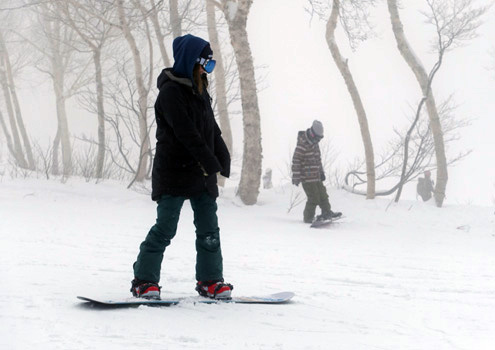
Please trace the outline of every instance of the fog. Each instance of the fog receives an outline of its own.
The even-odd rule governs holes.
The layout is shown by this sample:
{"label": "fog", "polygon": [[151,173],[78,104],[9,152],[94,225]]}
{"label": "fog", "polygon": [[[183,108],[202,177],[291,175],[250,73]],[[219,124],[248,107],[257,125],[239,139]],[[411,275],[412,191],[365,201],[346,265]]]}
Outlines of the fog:
{"label": "fog", "polygon": [[[365,158],[355,111],[343,80],[331,56],[325,40],[325,23],[316,17],[312,18],[305,10],[307,2],[303,0],[266,0],[254,2],[249,16],[248,27],[249,39],[257,72],[262,132],[263,158],[263,169],[273,168],[275,182],[287,181],[287,168],[296,140],[297,131],[306,129],[315,118],[321,120],[325,128],[325,141],[330,143],[336,154],[335,168],[345,168],[357,158]],[[447,53],[444,63],[433,84],[433,90],[438,102],[453,94],[457,107],[455,112],[458,117],[472,119],[471,125],[459,131],[459,141],[448,145],[447,154],[452,156],[458,151],[471,149],[472,153],[454,167],[449,168],[446,204],[492,204],[495,196],[495,142],[493,137],[495,104],[493,97],[495,82],[493,47],[495,32],[495,12],[492,8],[485,15],[477,37],[458,48]],[[380,154],[394,134],[394,128],[402,128],[408,125],[408,119],[421,97],[416,80],[397,50],[385,3],[379,3],[373,11],[371,20],[375,26],[376,36],[361,44],[355,51],[351,51],[340,25],[337,29],[337,39],[352,72],[366,109],[375,153]],[[46,77],[35,70],[27,68],[20,74],[18,86],[23,114],[30,137],[44,144],[54,139],[56,130],[56,113],[52,88]],[[401,13],[406,36],[429,72],[437,57],[429,48],[434,35],[432,27],[426,24],[417,6],[419,1],[402,1]],[[96,136],[96,117],[81,108],[74,98],[68,101],[69,128],[72,137]],[[242,148],[242,120],[240,114],[231,114],[235,158],[240,163]],[[415,186],[411,183],[405,187],[405,198],[414,198]],[[4,162],[8,152],[2,133],[0,153]],[[198,28],[193,33],[209,40],[206,31]],[[229,44],[225,28],[222,33],[224,44]],[[377,190],[384,189],[388,185],[377,183]],[[240,112],[240,102],[230,110]],[[171,40],[167,39],[166,46],[171,54]],[[153,80],[160,71],[156,69]]]}

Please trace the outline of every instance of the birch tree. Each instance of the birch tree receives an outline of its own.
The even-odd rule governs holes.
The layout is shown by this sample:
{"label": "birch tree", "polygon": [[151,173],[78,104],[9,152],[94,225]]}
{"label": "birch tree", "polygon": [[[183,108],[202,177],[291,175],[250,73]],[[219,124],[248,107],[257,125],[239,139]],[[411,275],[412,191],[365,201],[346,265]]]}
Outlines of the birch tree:
{"label": "birch tree", "polygon": [[[72,1],[58,2],[57,7],[65,23],[71,27],[77,34],[81,41],[88,47],[91,52],[94,66],[94,77],[96,101],[97,127],[97,139],[98,137],[95,175],[98,179],[103,177],[103,170],[105,162],[106,137],[105,128],[105,115],[104,90],[102,66],[102,54],[103,48],[109,38],[110,33],[113,28],[101,19],[88,16],[87,12],[81,11],[74,7]],[[95,0],[86,0],[85,4],[99,13],[101,17],[108,18],[110,13],[110,9],[108,5],[102,2]]]}
{"label": "birch tree", "polygon": [[162,58],[162,63],[167,67],[171,67],[171,62],[164,43],[166,35],[164,33],[160,24],[159,16],[159,12],[163,9],[155,3],[155,0],[150,0],[151,8],[149,12],[150,19],[152,23],[155,34],[160,51]]}
{"label": "birch tree", "polygon": [[[147,176],[151,155],[148,119],[148,101],[151,84],[151,79],[153,67],[153,48],[148,20],[148,16],[144,16],[140,7],[140,1],[134,0],[112,0],[109,4],[115,11],[110,21],[92,8],[87,6],[79,1],[71,0],[73,5],[93,17],[101,20],[112,27],[118,29],[121,35],[123,36],[131,54],[135,84],[137,92],[137,105],[133,107],[137,117],[139,140],[139,147],[138,164],[135,170],[135,177],[131,184],[135,181],[143,181]],[[144,30],[145,36],[145,41],[150,53],[148,57],[149,62],[144,63],[145,55],[136,32],[136,27]]]}
{"label": "birch tree", "polygon": [[182,36],[182,19],[179,13],[179,11],[178,0],[169,0],[169,7],[170,21],[172,32],[174,38],[181,36]]}
{"label": "birch tree", "polygon": [[154,0],[138,1],[134,0],[134,4],[142,11],[144,17],[149,17],[155,34],[162,58],[162,63],[167,67],[171,67],[172,63],[165,47],[165,39],[170,35],[174,38],[182,36],[184,32],[192,32],[203,25],[199,19],[204,12],[204,7],[202,1],[194,0],[168,0],[168,9],[165,5],[166,1],[162,0]]}
{"label": "birch tree", "polygon": [[23,151],[21,143],[21,140],[14,112],[14,108],[12,102],[7,80],[5,68],[5,56],[0,46],[0,84],[2,89],[3,97],[7,112],[7,114],[10,126],[10,134],[6,128],[3,132],[10,137],[11,134],[11,152],[16,162],[20,167],[24,168],[28,167]]}
{"label": "birch tree", "polygon": [[[210,1],[206,1],[206,9],[209,40],[216,62],[214,73],[216,98],[216,104],[220,126],[224,140],[230,153],[233,154],[233,147],[232,134],[228,110],[226,78],[226,71],[224,65],[222,52],[217,27],[217,23],[215,11],[215,5]],[[219,180],[219,184],[222,186],[225,180],[222,176]]]}
{"label": "birch tree", "polygon": [[[17,93],[16,85],[14,81],[14,69],[12,65],[10,55],[2,28],[0,28],[0,82],[2,86],[3,93],[11,125],[12,134],[14,137],[15,158],[20,166],[33,170],[35,169],[35,164],[31,144],[24,122],[19,99]],[[20,144],[19,135],[22,140],[22,145]]]}
{"label": "birch tree", "polygon": [[[342,5],[340,0],[333,0],[331,13],[327,21],[326,30],[326,41],[334,61],[342,76],[346,85],[354,106],[358,120],[365,153],[366,165],[367,191],[366,199],[373,199],[375,196],[375,167],[373,146],[366,113],[361,97],[348,64],[348,60],[343,57],[341,53],[335,36],[335,32],[339,18],[344,28],[353,49],[355,46],[355,42],[366,38],[358,35],[360,29],[366,21],[366,16],[362,15],[366,13],[366,7],[373,4],[374,0],[361,1],[351,0]],[[314,8],[317,2],[310,2]]]}
{"label": "birch tree", "polygon": [[432,87],[433,78],[442,65],[444,57],[448,50],[453,48],[461,42],[472,39],[480,23],[480,16],[486,11],[486,7],[473,8],[473,0],[426,0],[428,7],[428,12],[423,12],[428,22],[435,27],[436,35],[433,48],[438,58],[429,74],[407,40],[399,14],[397,0],[387,0],[388,7],[393,31],[400,53],[414,74],[422,92],[423,98],[419,108],[425,103],[428,112],[430,127],[434,140],[437,172],[436,184],[434,194],[436,204],[439,208],[443,205],[448,179],[448,167],[443,132]]}
{"label": "birch tree", "polygon": [[50,77],[54,91],[57,117],[57,129],[53,144],[52,171],[55,175],[59,174],[58,161],[58,152],[60,147],[62,152],[63,176],[70,176],[72,169],[72,150],[66,106],[67,99],[71,97],[87,83],[84,77],[88,64],[84,61],[76,61],[75,54],[76,49],[72,44],[75,37],[75,32],[61,21],[56,10],[55,3],[46,1],[38,4],[33,8],[37,15],[38,25],[34,29],[30,39],[21,33],[16,33],[21,37],[44,58],[36,68]]}
{"label": "birch tree", "polygon": [[142,55],[140,51],[135,37],[132,32],[130,22],[127,17],[124,5],[124,0],[117,0],[116,4],[117,8],[119,25],[131,51],[134,64],[136,84],[137,84],[138,95],[139,125],[141,148],[139,158],[139,163],[136,175],[136,181],[142,181],[145,179],[147,172],[147,165],[149,158],[148,156],[150,151],[150,142],[147,117],[148,103],[148,97],[150,85],[146,86],[144,73],[144,69],[142,61]]}
{"label": "birch tree", "polygon": [[257,93],[254,65],[247,32],[247,21],[249,13],[253,0],[239,0],[235,1],[227,0],[209,0],[214,2],[223,12],[228,25],[231,42],[234,52],[239,72],[244,135],[243,156],[241,178],[238,190],[239,195],[244,204],[249,205],[254,205],[257,201],[261,179],[262,167],[262,156],[260,114]]}
{"label": "birch tree", "polygon": [[2,112],[0,108],[0,125],[3,132],[4,133],[7,144],[7,147],[11,155],[13,155],[15,158],[15,150],[11,136],[6,123]]}
{"label": "birch tree", "polygon": [[[378,157],[375,168],[377,173],[376,178],[377,182],[387,179],[394,179],[397,183],[389,189],[377,191],[375,196],[386,196],[396,193],[396,200],[401,197],[397,195],[402,186],[414,180],[428,170],[436,170],[435,151],[435,145],[433,140],[429,120],[419,106],[412,112],[411,125],[404,130],[394,129],[395,137],[389,141],[385,152]],[[470,120],[456,116],[456,107],[452,95],[439,105],[439,116],[443,126],[445,146],[449,146],[460,139],[460,130],[470,124]],[[344,189],[355,194],[365,195],[365,191],[360,191],[357,187],[366,183],[365,172],[359,170],[363,164],[357,164],[346,174]],[[447,164],[452,165],[462,160],[470,154],[471,150],[462,150],[455,155],[447,157]]]}

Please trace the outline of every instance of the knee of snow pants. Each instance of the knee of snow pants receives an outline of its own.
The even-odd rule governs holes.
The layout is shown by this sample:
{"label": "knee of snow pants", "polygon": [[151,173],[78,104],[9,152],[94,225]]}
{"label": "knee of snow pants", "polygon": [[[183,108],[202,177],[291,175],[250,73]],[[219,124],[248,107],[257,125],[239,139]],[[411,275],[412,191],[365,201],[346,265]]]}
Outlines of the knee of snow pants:
{"label": "knee of snow pants", "polygon": [[196,228],[196,279],[199,281],[223,280],[223,262],[220,241],[220,230],[218,224],[218,219],[216,214],[217,208],[216,199],[205,193],[201,195],[190,199],[194,214],[194,224]]}

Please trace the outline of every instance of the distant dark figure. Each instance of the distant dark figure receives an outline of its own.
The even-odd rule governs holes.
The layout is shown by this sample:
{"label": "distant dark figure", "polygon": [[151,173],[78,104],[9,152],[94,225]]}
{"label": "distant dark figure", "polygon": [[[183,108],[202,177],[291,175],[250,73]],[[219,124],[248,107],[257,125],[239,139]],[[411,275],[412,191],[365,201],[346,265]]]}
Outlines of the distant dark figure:
{"label": "distant dark figure", "polygon": [[434,183],[432,179],[431,178],[431,172],[428,170],[424,172],[424,178],[418,178],[417,190],[417,194],[420,195],[423,200],[423,201],[427,201],[431,199],[434,189]]}
{"label": "distant dark figure", "polygon": [[263,176],[263,188],[265,189],[269,189],[273,187],[272,180],[272,170],[269,168],[267,168],[264,175]]}

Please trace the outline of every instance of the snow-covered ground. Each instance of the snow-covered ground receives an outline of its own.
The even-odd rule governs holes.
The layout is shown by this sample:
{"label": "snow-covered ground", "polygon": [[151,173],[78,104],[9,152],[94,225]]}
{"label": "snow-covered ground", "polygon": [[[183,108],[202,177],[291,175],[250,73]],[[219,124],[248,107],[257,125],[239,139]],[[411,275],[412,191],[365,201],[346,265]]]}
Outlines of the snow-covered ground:
{"label": "snow-covered ground", "polygon": [[[495,217],[493,207],[449,206],[439,209],[431,203],[404,201],[396,205],[384,198],[371,201],[337,190],[330,191],[333,207],[344,212],[347,218],[329,229],[311,229],[301,222],[302,204],[287,213],[292,187],[288,186],[262,191],[258,205],[247,207],[240,205],[231,188],[226,188],[218,202],[226,280],[234,284],[236,295],[266,294],[282,291],[294,291],[296,295],[292,303],[285,305],[203,305],[187,303],[167,308],[138,307],[134,309],[96,310],[82,307],[75,295],[110,297],[128,296],[133,264],[140,244],[155,219],[155,204],[146,195],[125,189],[125,185],[109,182],[94,184],[71,179],[65,185],[55,181],[3,179],[0,183],[0,324],[0,349],[378,349],[493,349],[495,342]],[[162,294],[168,296],[194,296],[194,230],[190,206],[185,203],[177,236],[167,251],[162,271]]]}

